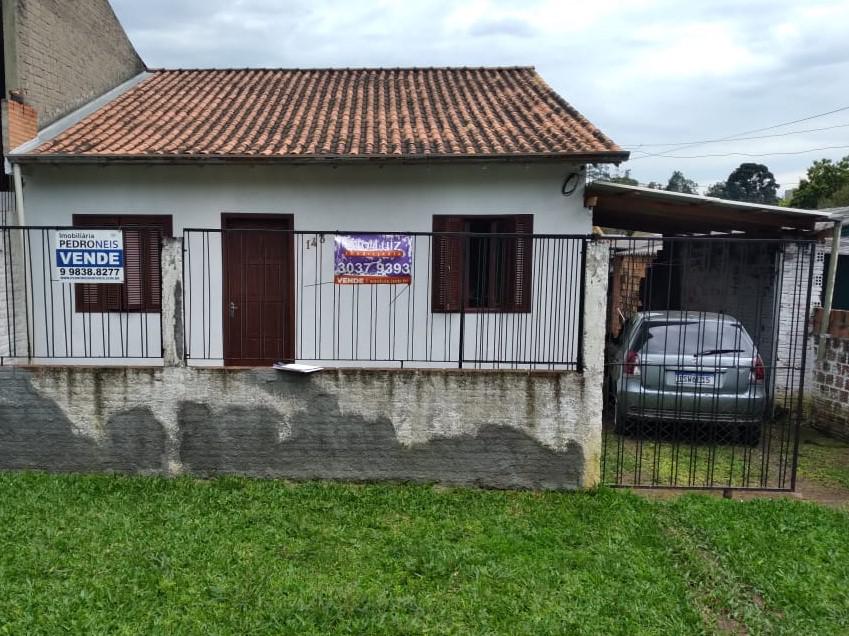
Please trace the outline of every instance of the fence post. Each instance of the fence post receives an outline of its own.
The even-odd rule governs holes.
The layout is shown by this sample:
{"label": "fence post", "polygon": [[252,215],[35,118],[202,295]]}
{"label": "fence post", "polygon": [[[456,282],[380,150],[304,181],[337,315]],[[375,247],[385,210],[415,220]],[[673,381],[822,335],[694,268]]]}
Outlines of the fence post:
{"label": "fence post", "polygon": [[165,367],[184,366],[183,296],[182,275],[183,239],[170,237],[163,240],[160,256],[161,262],[161,326],[163,359]]}
{"label": "fence post", "polygon": [[460,296],[459,339],[458,368],[462,369],[464,356],[465,344],[466,303],[468,291],[468,279],[469,237],[466,235],[463,236],[462,260],[463,266],[462,265]]}
{"label": "fence post", "polygon": [[585,467],[581,486],[586,488],[593,487],[599,483],[601,476],[603,396],[604,388],[604,367],[608,274],[610,254],[610,245],[605,241],[590,239],[584,241],[584,266],[582,290],[582,329],[580,336],[581,342],[584,407],[586,434],[584,438]]}

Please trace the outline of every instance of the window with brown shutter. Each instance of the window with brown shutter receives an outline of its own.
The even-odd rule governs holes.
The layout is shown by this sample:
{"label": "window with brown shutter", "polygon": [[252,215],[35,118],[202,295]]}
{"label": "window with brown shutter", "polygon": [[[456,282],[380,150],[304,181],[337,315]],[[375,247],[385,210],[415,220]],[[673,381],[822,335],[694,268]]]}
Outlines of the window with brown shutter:
{"label": "window with brown shutter", "polygon": [[434,215],[433,220],[433,263],[432,306],[434,312],[458,312],[461,308],[467,311],[530,312],[531,303],[532,251],[533,215],[485,216],[464,216]]}
{"label": "window with brown shutter", "polygon": [[75,284],[76,312],[124,312],[155,313],[161,311],[161,281],[160,248],[162,238],[172,236],[172,217],[168,215],[100,215],[74,214],[72,223],[76,227],[94,227],[98,228],[121,227],[123,231],[125,261],[124,284]]}

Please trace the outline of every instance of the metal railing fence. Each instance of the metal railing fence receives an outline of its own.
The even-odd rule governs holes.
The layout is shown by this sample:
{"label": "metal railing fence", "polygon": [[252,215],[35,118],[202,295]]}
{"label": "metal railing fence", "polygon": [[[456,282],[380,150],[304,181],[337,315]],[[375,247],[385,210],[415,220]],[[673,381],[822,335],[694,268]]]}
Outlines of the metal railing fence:
{"label": "metal railing fence", "polygon": [[809,318],[817,267],[815,242],[807,240],[698,237],[611,239],[606,372],[606,411],[602,471],[603,483],[616,486],[660,488],[794,489],[809,354]]}
{"label": "metal railing fence", "polygon": [[[584,267],[586,236],[473,233],[299,231],[264,229],[192,229],[184,230],[183,276],[186,356],[190,364],[225,363],[234,365],[275,354],[284,359],[346,365],[484,368],[581,369]],[[338,275],[337,238],[391,236],[403,241],[409,252],[405,261],[407,281],[399,284],[346,284]],[[274,316],[272,306],[289,301],[291,315]],[[289,343],[274,340],[276,331]],[[255,318],[242,318],[250,310]]]}
{"label": "metal railing fence", "polygon": [[110,361],[131,363],[135,361],[162,358],[159,257],[161,248],[160,242],[143,228],[84,228],[92,229],[123,230],[127,257],[125,284],[82,284],[57,280],[55,257],[56,233],[61,230],[79,231],[80,227],[44,226],[1,226],[0,231],[0,364],[34,364],[51,361],[73,362]]}

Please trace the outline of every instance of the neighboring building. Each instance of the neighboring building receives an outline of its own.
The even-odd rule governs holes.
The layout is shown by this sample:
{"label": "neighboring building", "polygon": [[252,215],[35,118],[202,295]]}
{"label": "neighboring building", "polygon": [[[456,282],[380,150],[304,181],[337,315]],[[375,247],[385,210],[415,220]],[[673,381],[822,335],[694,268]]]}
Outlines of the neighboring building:
{"label": "neighboring building", "polygon": [[[13,93],[37,114],[39,128],[43,128],[144,70],[144,65],[123,30],[107,0],[4,0],[2,8],[3,48],[3,98],[8,99]],[[8,134],[4,122],[4,140]]]}

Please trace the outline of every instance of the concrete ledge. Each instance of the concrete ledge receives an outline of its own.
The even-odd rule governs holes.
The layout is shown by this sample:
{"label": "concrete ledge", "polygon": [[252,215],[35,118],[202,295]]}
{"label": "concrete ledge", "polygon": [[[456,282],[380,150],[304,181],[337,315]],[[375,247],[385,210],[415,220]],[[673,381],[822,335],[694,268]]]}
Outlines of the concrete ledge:
{"label": "concrete ledge", "polygon": [[0,369],[0,468],[211,475],[234,474],[301,479],[321,478],[363,481],[382,480],[470,484],[500,488],[576,488],[596,485],[600,452],[600,423],[593,374],[543,371],[480,371],[453,369],[333,369],[304,377],[265,369],[32,367]]}

